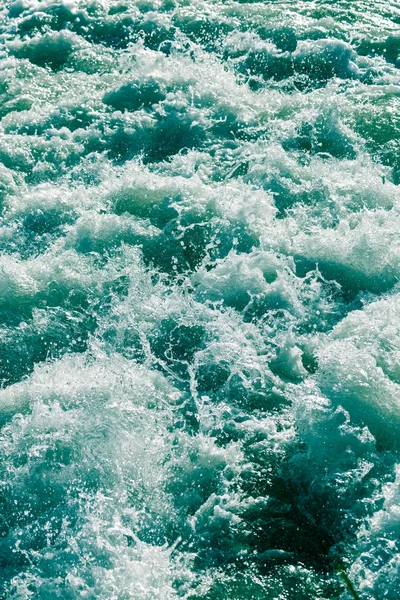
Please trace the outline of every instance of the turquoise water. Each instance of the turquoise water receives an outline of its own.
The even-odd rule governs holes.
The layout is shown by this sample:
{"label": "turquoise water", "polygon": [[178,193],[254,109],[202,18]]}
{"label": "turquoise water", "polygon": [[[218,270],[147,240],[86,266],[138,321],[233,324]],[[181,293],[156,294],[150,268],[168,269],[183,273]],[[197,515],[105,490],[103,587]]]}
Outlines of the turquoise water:
{"label": "turquoise water", "polygon": [[351,598],[334,564],[341,563],[362,600],[397,600],[400,596],[400,436],[400,3],[396,0],[313,0],[257,2],[252,0],[19,0],[0,2],[0,320],[0,598],[24,599],[177,600],[314,600]]}

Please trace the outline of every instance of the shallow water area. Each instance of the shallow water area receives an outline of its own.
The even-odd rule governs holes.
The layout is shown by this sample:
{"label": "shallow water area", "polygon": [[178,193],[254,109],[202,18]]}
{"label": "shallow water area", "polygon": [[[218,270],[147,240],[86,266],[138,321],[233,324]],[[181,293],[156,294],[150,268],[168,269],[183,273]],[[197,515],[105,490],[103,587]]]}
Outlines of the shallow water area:
{"label": "shallow water area", "polygon": [[400,598],[400,242],[400,3],[394,0],[378,1],[130,0],[2,0],[0,12],[0,598],[135,600],[344,600],[351,597],[337,566],[345,570],[362,600]]}

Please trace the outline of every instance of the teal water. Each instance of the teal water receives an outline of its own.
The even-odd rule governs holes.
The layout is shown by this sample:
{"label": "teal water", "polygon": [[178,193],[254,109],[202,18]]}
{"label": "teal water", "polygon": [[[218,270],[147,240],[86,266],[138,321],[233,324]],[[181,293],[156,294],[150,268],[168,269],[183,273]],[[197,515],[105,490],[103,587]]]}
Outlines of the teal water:
{"label": "teal water", "polygon": [[251,0],[5,0],[0,9],[0,599],[197,600],[344,600],[351,597],[334,564],[341,563],[362,600],[399,600],[400,591],[400,3],[396,0],[313,0],[256,2]]}

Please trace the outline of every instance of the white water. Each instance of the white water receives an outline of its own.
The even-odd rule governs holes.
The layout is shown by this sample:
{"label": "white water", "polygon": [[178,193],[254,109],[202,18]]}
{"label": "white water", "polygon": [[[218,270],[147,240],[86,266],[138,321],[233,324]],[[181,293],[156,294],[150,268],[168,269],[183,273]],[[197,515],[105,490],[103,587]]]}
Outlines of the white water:
{"label": "white water", "polygon": [[140,1],[17,0],[3,3],[0,18],[0,198],[2,205],[0,232],[0,456],[0,534],[1,598],[197,599],[216,600],[348,598],[334,565],[342,562],[362,599],[399,598],[399,541],[400,313],[399,72],[399,2],[259,2],[159,0]]}

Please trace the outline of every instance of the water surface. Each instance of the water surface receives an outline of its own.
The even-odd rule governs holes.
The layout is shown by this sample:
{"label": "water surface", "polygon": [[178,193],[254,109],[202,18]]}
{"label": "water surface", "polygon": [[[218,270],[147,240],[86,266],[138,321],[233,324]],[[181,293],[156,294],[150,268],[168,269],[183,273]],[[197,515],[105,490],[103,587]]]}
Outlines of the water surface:
{"label": "water surface", "polygon": [[153,0],[5,0],[0,5],[0,597],[17,599],[182,600],[297,600],[350,598],[334,565],[342,564],[363,600],[399,599],[400,468],[398,463],[400,416],[400,3],[394,0],[313,1]]}

